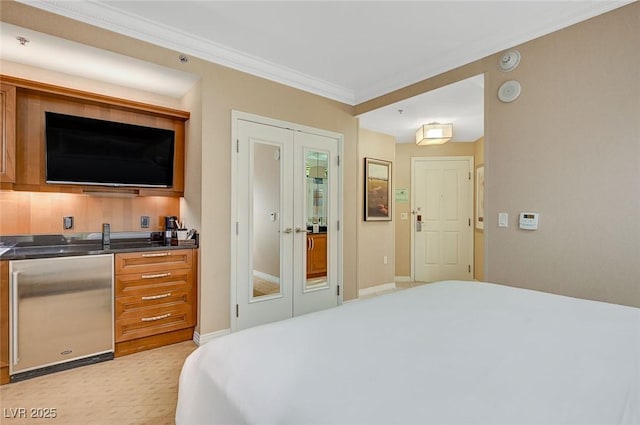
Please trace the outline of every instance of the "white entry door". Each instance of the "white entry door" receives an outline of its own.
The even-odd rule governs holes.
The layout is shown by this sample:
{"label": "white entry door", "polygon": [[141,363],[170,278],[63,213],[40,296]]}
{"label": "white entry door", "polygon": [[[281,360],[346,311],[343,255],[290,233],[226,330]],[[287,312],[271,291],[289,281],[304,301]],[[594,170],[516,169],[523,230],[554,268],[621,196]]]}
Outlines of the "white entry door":
{"label": "white entry door", "polygon": [[459,280],[471,280],[473,267],[473,189],[472,179],[473,157],[446,157],[444,158],[412,158],[412,167],[413,271],[415,281],[429,282],[452,279]]}
{"label": "white entry door", "polygon": [[236,131],[235,203],[236,207],[235,254],[235,292],[231,296],[235,304],[235,329],[242,329],[337,305],[339,301],[338,280],[340,267],[338,222],[339,206],[338,138],[269,125],[245,119],[235,119]]}

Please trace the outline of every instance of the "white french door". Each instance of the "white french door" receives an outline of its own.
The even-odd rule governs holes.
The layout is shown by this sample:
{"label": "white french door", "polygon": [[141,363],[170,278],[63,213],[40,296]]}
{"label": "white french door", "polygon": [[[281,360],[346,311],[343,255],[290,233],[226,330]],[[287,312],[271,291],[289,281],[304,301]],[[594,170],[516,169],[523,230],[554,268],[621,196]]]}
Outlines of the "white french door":
{"label": "white french door", "polygon": [[473,267],[473,186],[472,181],[473,157],[431,157],[431,158],[412,158],[412,198],[413,280],[428,282],[452,279],[461,280],[471,280]]}
{"label": "white french door", "polygon": [[242,329],[338,305],[340,298],[338,288],[341,271],[340,245],[338,224],[340,211],[340,178],[338,165],[339,137],[292,129],[266,119],[267,123],[238,112],[234,118],[235,144],[234,206],[235,228],[232,232],[233,269],[232,276],[232,329]]}

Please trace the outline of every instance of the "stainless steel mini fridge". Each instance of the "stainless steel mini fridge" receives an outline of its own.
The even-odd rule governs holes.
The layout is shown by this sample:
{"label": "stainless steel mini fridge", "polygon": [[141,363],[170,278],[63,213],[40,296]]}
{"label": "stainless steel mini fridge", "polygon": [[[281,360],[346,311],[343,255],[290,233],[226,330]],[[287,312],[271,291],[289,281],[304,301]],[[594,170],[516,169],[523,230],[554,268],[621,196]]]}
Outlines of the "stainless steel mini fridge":
{"label": "stainless steel mini fridge", "polygon": [[21,260],[10,261],[10,373],[12,381],[53,371],[69,368],[74,365],[104,360],[104,356],[113,358],[114,345],[113,304],[113,256],[109,254]]}

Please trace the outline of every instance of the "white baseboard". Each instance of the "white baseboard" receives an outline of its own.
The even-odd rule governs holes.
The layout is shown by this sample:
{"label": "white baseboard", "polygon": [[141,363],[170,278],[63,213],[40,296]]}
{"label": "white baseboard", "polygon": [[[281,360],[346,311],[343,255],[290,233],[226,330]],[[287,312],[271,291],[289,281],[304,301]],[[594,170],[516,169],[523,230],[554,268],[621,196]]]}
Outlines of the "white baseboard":
{"label": "white baseboard", "polygon": [[343,300],[342,305],[354,302],[359,301],[359,298],[356,298],[348,300]]}
{"label": "white baseboard", "polygon": [[395,282],[411,282],[411,277],[409,276],[395,276]]}
{"label": "white baseboard", "polygon": [[359,297],[372,294],[383,291],[389,290],[396,289],[396,285],[395,282],[390,282],[392,283],[387,283],[375,286],[362,289],[358,291],[358,295]]}
{"label": "white baseboard", "polygon": [[218,337],[226,335],[232,331],[229,329],[224,329],[222,330],[213,332],[201,335],[197,332],[194,332],[193,341],[199,346],[204,344]]}

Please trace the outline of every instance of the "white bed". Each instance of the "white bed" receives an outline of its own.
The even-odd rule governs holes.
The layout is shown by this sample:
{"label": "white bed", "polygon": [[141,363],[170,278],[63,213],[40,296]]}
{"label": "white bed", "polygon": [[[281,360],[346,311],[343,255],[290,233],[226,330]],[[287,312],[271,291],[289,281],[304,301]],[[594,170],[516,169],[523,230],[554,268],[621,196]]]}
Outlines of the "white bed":
{"label": "white bed", "polygon": [[181,373],[176,418],[176,425],[236,424],[640,424],[640,309],[566,297],[486,283],[449,281],[430,284],[227,335],[203,345],[188,357]]}

